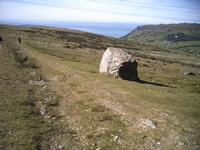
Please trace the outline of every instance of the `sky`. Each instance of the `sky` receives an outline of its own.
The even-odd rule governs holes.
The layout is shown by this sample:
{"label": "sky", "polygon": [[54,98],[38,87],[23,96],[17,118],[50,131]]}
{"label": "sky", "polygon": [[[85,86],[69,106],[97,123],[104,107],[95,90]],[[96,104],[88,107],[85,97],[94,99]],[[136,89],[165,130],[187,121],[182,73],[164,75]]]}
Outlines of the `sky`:
{"label": "sky", "polygon": [[200,23],[200,0],[0,0],[0,23],[3,21],[24,21],[28,23],[35,21],[69,21],[92,22],[105,22],[128,23],[158,24],[179,23]]}

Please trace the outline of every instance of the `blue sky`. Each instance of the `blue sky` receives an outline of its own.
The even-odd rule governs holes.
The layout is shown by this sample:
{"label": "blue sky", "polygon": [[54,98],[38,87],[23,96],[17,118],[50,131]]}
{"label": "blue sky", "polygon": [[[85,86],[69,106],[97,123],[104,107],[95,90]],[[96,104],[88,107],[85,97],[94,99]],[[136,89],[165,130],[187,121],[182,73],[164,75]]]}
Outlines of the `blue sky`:
{"label": "blue sky", "polygon": [[200,23],[200,0],[0,0],[0,21],[26,21],[27,23],[33,21],[77,21],[100,22],[109,22],[132,23],[156,24],[163,23],[181,23],[185,22]]}

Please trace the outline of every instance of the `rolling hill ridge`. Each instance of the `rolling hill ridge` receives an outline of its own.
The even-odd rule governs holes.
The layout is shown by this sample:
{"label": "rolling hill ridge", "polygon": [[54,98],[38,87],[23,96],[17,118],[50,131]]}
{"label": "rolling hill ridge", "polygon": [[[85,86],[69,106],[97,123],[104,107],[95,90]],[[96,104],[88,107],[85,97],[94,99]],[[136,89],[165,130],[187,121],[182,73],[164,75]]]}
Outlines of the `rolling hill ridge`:
{"label": "rolling hill ridge", "polygon": [[177,49],[185,52],[190,53],[197,55],[199,55],[200,53],[200,49],[199,51],[200,45],[200,24],[189,24],[185,23],[183,24],[170,24],[166,25],[162,24],[158,25],[149,25],[139,26],[135,29],[126,35],[120,38],[127,40],[134,41],[136,41],[142,43],[160,47],[170,49]]}

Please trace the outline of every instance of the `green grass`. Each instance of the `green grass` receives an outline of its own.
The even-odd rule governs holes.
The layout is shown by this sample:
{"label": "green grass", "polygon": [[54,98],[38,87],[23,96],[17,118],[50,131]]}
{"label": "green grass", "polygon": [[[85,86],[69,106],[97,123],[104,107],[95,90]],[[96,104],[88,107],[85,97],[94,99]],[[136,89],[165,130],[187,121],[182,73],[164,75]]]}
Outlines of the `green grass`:
{"label": "green grass", "polygon": [[30,69],[24,68],[22,69],[18,67],[15,61],[7,56],[11,53],[5,50],[5,46],[4,49],[0,48],[1,57],[0,60],[0,83],[1,81],[0,88],[0,145],[0,149],[28,149],[33,150],[41,148],[41,140],[43,139],[43,135],[47,133],[51,128],[44,122],[43,118],[40,114],[39,109],[35,106],[38,100],[34,95],[36,90],[28,84],[29,79],[28,77]]}
{"label": "green grass", "polygon": [[[139,27],[128,34],[126,36],[122,37],[122,39],[126,39],[132,41],[142,42],[143,44],[147,44],[173,50],[174,51],[180,51],[187,54],[194,55],[199,55],[200,53],[199,49],[200,45],[200,38],[199,36],[200,32],[200,28],[199,24],[170,24],[168,25],[148,25],[140,27]],[[179,34],[180,33],[184,34],[184,37],[183,37],[179,39],[180,35],[178,38],[174,38],[174,36]],[[166,37],[171,35],[172,39],[172,40],[166,38]]]}
{"label": "green grass", "polygon": [[[11,40],[12,33],[20,33],[22,37],[22,43],[19,47],[27,56],[31,56],[37,63],[38,68],[49,83],[48,87],[50,91],[54,91],[55,95],[60,95],[59,100],[44,101],[50,110],[58,112],[58,114],[50,114],[51,117],[56,116],[56,122],[53,123],[56,128],[50,137],[54,137],[60,144],[69,149],[74,146],[78,149],[95,149],[99,148],[106,149],[183,149],[177,142],[184,142],[184,149],[190,149],[195,148],[199,142],[198,135],[194,134],[199,131],[200,113],[199,90],[198,85],[200,80],[198,74],[199,70],[198,66],[200,62],[198,58],[179,52],[175,53],[168,50],[130,42],[117,39],[84,33],[77,31],[43,27],[32,28],[14,27],[8,26],[9,30],[5,29],[2,31],[7,38]],[[146,81],[146,84],[117,79],[112,76],[98,73],[99,66],[105,47],[112,45],[127,48],[129,52],[134,53],[139,63],[138,70],[140,79]],[[144,124],[145,119],[149,119],[156,125],[156,129],[152,129]],[[184,76],[184,71],[192,71],[198,76]],[[18,67],[18,73],[20,69],[35,69],[31,67]],[[33,107],[34,103],[28,101],[28,109]],[[42,125],[39,124],[40,128],[38,132],[34,132],[38,135],[44,135],[40,132]],[[114,141],[115,136],[119,137],[120,141]],[[27,99],[25,92],[21,92],[23,96]],[[35,113],[26,115],[37,116]],[[44,94],[44,98],[49,97]],[[195,140],[196,144],[192,144]],[[161,143],[159,146],[157,142]]]}
{"label": "green grass", "polygon": [[[198,77],[189,77],[183,76],[184,71],[192,69],[198,71],[198,68],[193,68],[189,66],[183,66],[180,64],[173,64],[160,62],[156,60],[148,60],[140,58],[141,63],[146,62],[150,62],[149,67],[139,65],[139,74],[140,78],[146,81],[149,81],[166,85],[171,87],[164,87],[156,86],[152,84],[147,85],[134,82],[119,80],[113,78],[113,76],[108,76],[98,73],[98,63],[100,60],[98,56],[94,62],[88,63],[89,58],[84,60],[77,61],[73,61],[67,57],[62,57],[61,64],[70,68],[72,72],[80,73],[83,78],[93,81],[99,80],[104,85],[109,85],[109,87],[118,91],[126,95],[130,100],[134,100],[134,105],[139,105],[144,104],[146,109],[149,107],[158,108],[162,110],[171,111],[170,114],[175,116],[179,116],[182,121],[187,118],[187,120],[194,121],[193,125],[199,130],[197,126],[200,119],[200,110],[199,93],[196,88],[196,83],[200,82]],[[82,124],[90,124],[89,120],[92,120],[98,124],[98,122],[102,122],[108,121],[115,122],[115,118],[113,121],[113,114],[104,115],[105,107],[101,105],[93,103],[96,100],[85,99],[84,96],[88,94],[88,97],[95,97],[90,94],[90,90],[86,90],[81,84],[89,84],[91,83],[80,80],[75,81],[71,81],[69,85],[80,95],[80,101],[79,101],[73,105],[70,105],[70,108],[78,107],[78,108],[74,113],[81,117],[83,121]],[[116,145],[112,145],[108,140],[111,133],[101,136],[97,138],[92,136],[94,135],[97,129],[93,129],[95,130],[89,135],[88,140],[86,145],[94,143],[94,142],[91,138],[96,140],[101,141],[105,148],[116,148]],[[92,105],[97,105],[94,107],[92,107],[92,112],[103,112],[98,118],[98,114],[93,115],[90,111],[86,113],[80,110],[90,109]],[[159,133],[156,133],[154,138],[158,139],[162,137],[163,135]],[[123,139],[127,139],[126,132],[120,135]],[[109,128],[114,129],[117,128],[109,123]],[[59,58],[53,56],[53,59],[59,62]],[[143,137],[144,135],[150,133],[143,133],[139,136]],[[120,127],[125,131],[127,131],[126,127]],[[141,113],[141,110],[137,110],[135,113]],[[119,125],[124,123],[120,122],[114,123]],[[83,58],[83,59],[86,53],[82,52]],[[123,101],[118,100],[119,103],[123,104]],[[107,98],[102,95],[102,99]],[[100,52],[98,55],[102,55]],[[86,56],[90,57],[90,54]],[[176,88],[173,88],[174,84]],[[73,111],[69,109],[68,111]],[[118,118],[116,121],[120,119]],[[47,54],[44,55],[48,56]]]}
{"label": "green grass", "polygon": [[[97,73],[99,65],[101,53],[98,53],[96,60],[93,60],[88,63],[89,58],[94,56],[89,53],[83,52],[78,55],[83,58],[87,55],[88,59],[83,59],[78,61],[73,61],[67,57],[62,57],[63,60],[62,63],[67,66],[86,73],[88,74],[85,76],[89,76],[95,79],[99,79],[111,84],[111,85],[121,89],[124,89],[130,93],[137,88],[141,88],[137,91],[137,95],[147,102],[162,105],[167,108],[185,115],[187,115],[190,117],[194,117],[194,119],[200,119],[198,114],[200,114],[199,107],[200,109],[199,94],[199,90],[197,86],[199,82],[199,77],[189,77],[183,76],[184,70],[192,70],[192,67],[186,66],[182,66],[178,64],[168,64],[164,66],[162,62],[152,61],[149,65],[149,67],[143,66],[139,64],[139,75],[142,80],[151,81],[172,87],[168,88],[164,88],[157,86],[149,85],[145,85],[137,83],[133,83],[128,81],[117,80],[112,77],[107,76],[103,75]],[[143,91],[147,91],[151,90],[151,92],[145,93]],[[73,83],[72,86],[76,86],[77,84]],[[171,72],[170,74],[166,74],[166,72]],[[177,88],[173,88],[174,85]],[[147,99],[144,97],[148,97]],[[198,68],[196,71],[197,72]]]}

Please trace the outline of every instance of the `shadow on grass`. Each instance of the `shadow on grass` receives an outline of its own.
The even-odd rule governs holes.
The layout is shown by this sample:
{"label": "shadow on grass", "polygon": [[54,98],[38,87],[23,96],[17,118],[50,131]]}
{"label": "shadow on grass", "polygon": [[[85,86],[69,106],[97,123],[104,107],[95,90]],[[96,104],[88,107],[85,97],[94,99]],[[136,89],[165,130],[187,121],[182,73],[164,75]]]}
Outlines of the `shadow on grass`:
{"label": "shadow on grass", "polygon": [[137,80],[139,81],[135,81],[142,84],[148,84],[157,86],[164,87],[177,88],[175,87],[166,85],[154,82],[147,81],[141,80]]}

